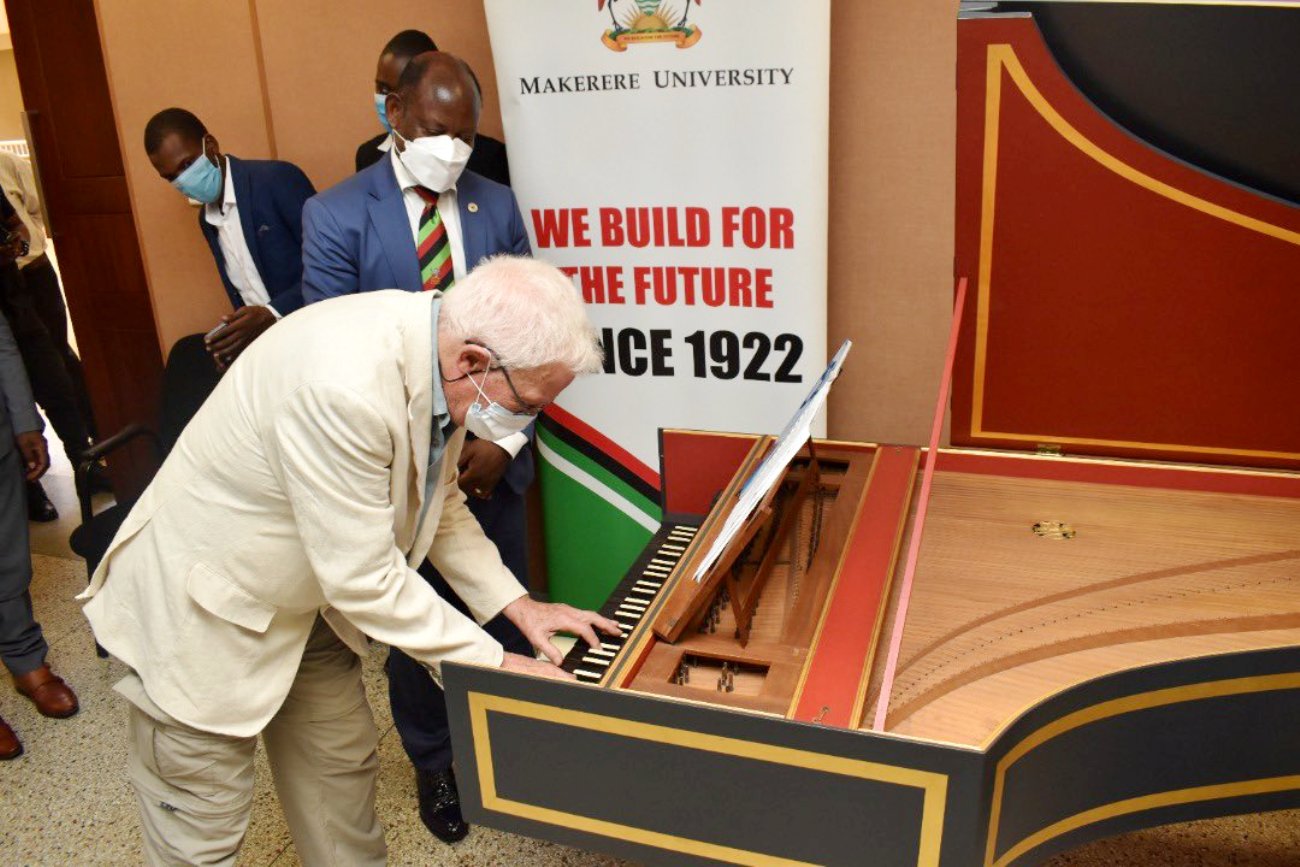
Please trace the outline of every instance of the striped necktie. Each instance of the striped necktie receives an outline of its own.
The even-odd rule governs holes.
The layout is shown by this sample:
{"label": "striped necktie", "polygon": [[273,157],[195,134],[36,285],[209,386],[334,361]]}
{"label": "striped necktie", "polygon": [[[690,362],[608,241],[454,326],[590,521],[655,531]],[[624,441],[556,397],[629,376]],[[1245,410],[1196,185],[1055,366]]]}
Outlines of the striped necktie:
{"label": "striped necktie", "polygon": [[451,248],[445,225],[442,221],[437,208],[438,193],[421,186],[414,186],[415,190],[425,202],[419,225],[417,247],[423,290],[448,290],[454,282],[454,272]]}

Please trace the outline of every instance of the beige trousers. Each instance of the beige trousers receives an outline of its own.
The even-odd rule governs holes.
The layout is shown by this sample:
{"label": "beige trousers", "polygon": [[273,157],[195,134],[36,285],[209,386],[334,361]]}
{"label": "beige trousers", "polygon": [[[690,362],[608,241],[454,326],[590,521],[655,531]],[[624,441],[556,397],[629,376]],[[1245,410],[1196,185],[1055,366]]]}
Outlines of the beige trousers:
{"label": "beige trousers", "polygon": [[[383,832],[374,808],[378,764],[377,733],[362,683],[360,660],[318,616],[306,646],[300,667],[285,703],[262,732],[277,792],[301,862],[305,865],[378,865],[387,861]],[[233,865],[248,826],[253,794],[255,737],[239,738],[199,731],[179,723],[145,700],[135,699],[130,713],[128,768],[141,813],[145,862],[150,865]]]}

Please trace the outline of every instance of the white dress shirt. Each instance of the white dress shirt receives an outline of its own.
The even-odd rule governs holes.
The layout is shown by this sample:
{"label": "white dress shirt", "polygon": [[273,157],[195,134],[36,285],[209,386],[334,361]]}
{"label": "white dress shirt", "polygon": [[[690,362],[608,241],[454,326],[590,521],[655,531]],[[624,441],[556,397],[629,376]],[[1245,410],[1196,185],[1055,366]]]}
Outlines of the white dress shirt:
{"label": "white dress shirt", "polygon": [[[467,272],[456,189],[454,185],[447,190],[440,193],[437,202],[438,214],[446,230],[452,256],[454,281],[460,282]],[[400,160],[397,149],[391,148],[389,155],[398,184],[401,189],[413,240],[418,248],[419,225],[426,203],[415,188],[421,185]],[[527,434],[517,433],[493,442],[514,457],[528,442]],[[386,141],[392,142],[392,136]]]}
{"label": "white dress shirt", "polygon": [[29,233],[29,253],[16,261],[23,268],[45,253],[46,237],[39,199],[32,170],[28,161],[11,153],[0,151],[0,187]]}
{"label": "white dress shirt", "polygon": [[233,168],[228,158],[223,156],[225,175],[223,196],[219,202],[205,205],[205,221],[217,229],[219,245],[224,259],[228,278],[247,306],[265,306],[278,320],[282,316],[269,302],[269,295],[260,276],[245,237],[236,200],[233,179]]}

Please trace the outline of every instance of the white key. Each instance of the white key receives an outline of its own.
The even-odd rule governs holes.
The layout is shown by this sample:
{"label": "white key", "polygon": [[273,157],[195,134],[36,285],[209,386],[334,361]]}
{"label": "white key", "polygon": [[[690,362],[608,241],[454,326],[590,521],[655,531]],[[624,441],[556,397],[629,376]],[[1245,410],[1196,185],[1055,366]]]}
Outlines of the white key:
{"label": "white key", "polygon": [[655,582],[643,580],[637,580],[634,585],[652,590],[656,590],[662,587],[662,582]]}
{"label": "white key", "polygon": [[589,655],[593,655],[611,658],[616,655],[614,651],[596,648],[591,648],[589,651]]}
{"label": "white key", "polygon": [[594,681],[600,681],[602,674],[581,669],[577,669],[574,673],[576,678],[587,679]]}
{"label": "white key", "polygon": [[674,564],[668,561],[657,558],[652,558],[648,566],[657,565],[669,569],[671,569]]}
{"label": "white key", "polygon": [[608,667],[611,661],[598,658],[589,655],[583,657],[582,660],[584,663],[595,664],[599,665],[603,667]]}
{"label": "white key", "polygon": [[621,649],[621,646],[606,642],[601,642],[601,648],[607,651],[616,653],[617,651]]}
{"label": "white key", "polygon": [[[656,596],[655,590],[641,587],[633,587],[630,592],[631,593],[639,594],[652,599]],[[641,601],[640,599],[635,601]]]}
{"label": "white key", "polygon": [[627,598],[622,604],[622,606],[631,610],[637,610],[644,612],[648,606],[648,603],[638,600]]}

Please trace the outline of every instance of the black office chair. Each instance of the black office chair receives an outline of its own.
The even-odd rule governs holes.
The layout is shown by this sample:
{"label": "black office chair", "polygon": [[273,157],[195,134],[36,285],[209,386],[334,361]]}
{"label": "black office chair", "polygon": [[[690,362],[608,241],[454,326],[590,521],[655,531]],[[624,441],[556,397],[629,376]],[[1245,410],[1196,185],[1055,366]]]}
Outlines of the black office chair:
{"label": "black office chair", "polygon": [[[91,496],[96,474],[103,472],[103,459],[128,443],[140,438],[149,440],[161,465],[185,427],[215,387],[221,376],[203,344],[203,335],[196,334],[182,338],[171,348],[164,371],[160,400],[160,422],[158,432],[141,423],[132,423],[106,439],[90,446],[75,470],[75,486],[81,505],[81,524],[72,534],[69,541],[73,551],[86,560],[88,575],[93,575],[110,543],[133,506],[136,498],[124,499],[96,514],[92,510]],[[104,658],[108,654],[97,644],[97,653]]]}

